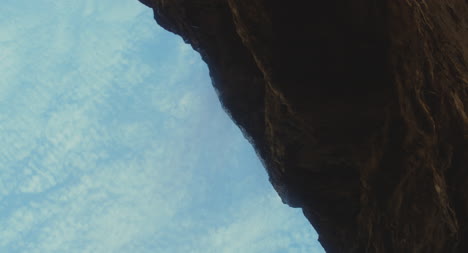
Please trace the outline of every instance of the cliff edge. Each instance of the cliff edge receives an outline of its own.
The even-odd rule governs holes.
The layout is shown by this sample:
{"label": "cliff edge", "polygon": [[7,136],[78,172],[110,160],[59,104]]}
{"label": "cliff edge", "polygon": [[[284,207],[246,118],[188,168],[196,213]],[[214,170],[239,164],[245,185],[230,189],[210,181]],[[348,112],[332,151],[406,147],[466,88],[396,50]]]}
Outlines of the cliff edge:
{"label": "cliff edge", "polygon": [[179,35],[197,51],[208,65],[213,84],[224,107],[254,146],[267,169],[271,182],[285,203],[300,208],[319,234],[319,240],[327,252],[406,252],[410,253],[445,252],[468,252],[468,2],[464,0],[386,0],[382,1],[356,0],[315,1],[310,9],[308,1],[230,0],[139,0],[153,9],[156,21],[164,28]]}

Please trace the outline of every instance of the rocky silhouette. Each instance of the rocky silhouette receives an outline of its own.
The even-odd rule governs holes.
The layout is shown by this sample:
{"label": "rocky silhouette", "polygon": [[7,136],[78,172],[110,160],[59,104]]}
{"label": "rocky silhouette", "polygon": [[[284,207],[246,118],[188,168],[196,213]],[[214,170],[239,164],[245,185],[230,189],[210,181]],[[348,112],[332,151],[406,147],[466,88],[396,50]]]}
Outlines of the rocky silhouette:
{"label": "rocky silhouette", "polygon": [[197,51],[208,65],[213,84],[224,107],[254,146],[267,169],[271,182],[285,203],[300,208],[319,234],[319,240],[327,252],[395,252],[423,253],[432,252],[468,252],[468,2],[464,0],[394,0],[374,1],[366,0],[348,1],[340,0],[318,1],[220,0],[139,0],[153,9],[156,21],[164,28],[179,35]]}

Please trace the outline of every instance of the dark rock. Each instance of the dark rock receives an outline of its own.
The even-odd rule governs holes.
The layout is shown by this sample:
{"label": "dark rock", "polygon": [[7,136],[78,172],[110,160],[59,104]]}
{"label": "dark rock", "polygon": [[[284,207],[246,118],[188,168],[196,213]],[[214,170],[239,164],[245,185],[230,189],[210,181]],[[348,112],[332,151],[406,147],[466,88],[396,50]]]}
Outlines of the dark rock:
{"label": "dark rock", "polygon": [[461,0],[314,1],[310,8],[308,1],[228,0],[139,0],[153,9],[156,21],[166,29],[180,35],[198,51],[209,67],[213,83],[226,110],[255,147],[269,174],[271,182],[285,203],[301,209],[320,235],[320,242],[328,252],[468,252],[468,54],[468,1]]}

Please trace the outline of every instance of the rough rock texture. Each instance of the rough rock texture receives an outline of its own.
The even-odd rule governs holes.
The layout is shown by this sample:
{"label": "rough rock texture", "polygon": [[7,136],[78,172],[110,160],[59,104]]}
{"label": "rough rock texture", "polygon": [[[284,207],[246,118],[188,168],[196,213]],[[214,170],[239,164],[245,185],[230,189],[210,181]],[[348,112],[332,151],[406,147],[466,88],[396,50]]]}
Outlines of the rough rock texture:
{"label": "rough rock texture", "polygon": [[328,252],[468,252],[468,2],[464,0],[358,0],[300,1],[246,0],[139,0],[153,9],[156,21],[166,29],[180,35],[199,52],[209,67],[214,86],[225,108],[255,147],[266,167],[273,185],[285,203],[301,209],[320,235],[320,242]]}

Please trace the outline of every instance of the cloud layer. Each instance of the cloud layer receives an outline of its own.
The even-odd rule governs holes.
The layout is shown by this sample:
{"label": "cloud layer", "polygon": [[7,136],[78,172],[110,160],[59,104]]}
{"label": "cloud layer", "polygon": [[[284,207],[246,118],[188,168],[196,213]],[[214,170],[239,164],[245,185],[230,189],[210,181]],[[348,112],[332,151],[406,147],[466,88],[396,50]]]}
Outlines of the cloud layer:
{"label": "cloud layer", "polygon": [[151,11],[135,0],[96,1],[6,0],[0,11],[0,72],[0,221],[0,252],[214,252],[324,252],[315,240],[317,236],[299,210],[284,206],[268,182],[267,176],[250,145],[222,109],[211,86],[206,67],[197,54],[179,38],[156,26]]}

